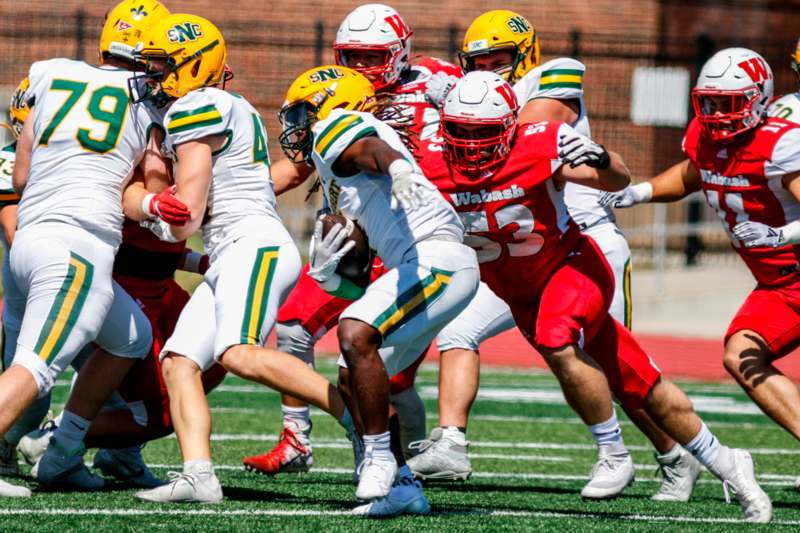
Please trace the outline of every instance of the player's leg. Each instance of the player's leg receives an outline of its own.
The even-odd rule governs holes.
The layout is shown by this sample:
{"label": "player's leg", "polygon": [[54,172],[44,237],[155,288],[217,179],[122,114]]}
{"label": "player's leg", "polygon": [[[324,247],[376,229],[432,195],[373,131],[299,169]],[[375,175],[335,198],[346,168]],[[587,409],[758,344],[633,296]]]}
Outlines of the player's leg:
{"label": "player's leg", "polygon": [[[477,289],[478,275],[474,262],[474,252],[456,243],[440,242],[418,246],[419,263],[405,263],[385,274],[369,286],[366,293],[343,312],[339,328],[340,346],[351,376],[350,385],[364,428],[365,458],[362,465],[357,497],[376,501],[356,510],[356,514],[381,515],[401,499],[394,493],[409,493],[408,505],[396,511],[415,513],[426,512],[427,508],[421,488],[411,480],[411,471],[404,463],[403,453],[393,454],[387,416],[388,376],[396,374],[411,365],[439,331],[465,307]],[[399,482],[391,486],[399,465]]]}
{"label": "player's leg", "polygon": [[399,427],[399,437],[404,457],[408,459],[414,452],[410,447],[411,443],[424,439],[426,435],[426,412],[424,404],[414,385],[418,369],[427,354],[427,347],[413,364],[400,372],[390,377],[390,393],[389,400],[391,406],[397,414]]}
{"label": "player's leg", "polygon": [[467,451],[469,444],[466,439],[469,411],[478,391],[480,364],[478,348],[482,342],[514,326],[514,320],[508,305],[493,293],[486,284],[481,283],[477,293],[468,306],[438,334],[437,342],[440,353],[439,396],[439,427],[433,429],[429,440],[417,444],[423,451],[409,460],[409,465],[416,476],[425,479],[467,479],[472,471]]}
{"label": "player's leg", "polygon": [[774,360],[789,353],[800,344],[800,286],[778,289],[756,289],[748,297],[729,326],[725,344],[724,367],[750,397],[765,413],[796,438],[800,440],[800,392],[795,384],[773,365]]}
{"label": "player's leg", "polygon": [[[701,469],[699,463],[674,440],[661,429],[643,409],[632,409],[622,405],[623,410],[640,431],[650,440],[656,450],[655,457],[664,478],[659,490],[652,496],[655,501],[689,501]],[[627,241],[617,226],[612,223],[604,223],[589,228],[583,232],[593,239],[606,259],[613,274],[615,287],[609,310],[610,315],[631,331],[632,321],[631,254]]]}

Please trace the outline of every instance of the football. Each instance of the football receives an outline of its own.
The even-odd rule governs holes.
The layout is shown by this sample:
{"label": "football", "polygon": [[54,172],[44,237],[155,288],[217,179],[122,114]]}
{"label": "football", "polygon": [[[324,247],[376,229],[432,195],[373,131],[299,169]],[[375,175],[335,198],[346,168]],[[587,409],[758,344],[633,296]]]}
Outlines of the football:
{"label": "football", "polygon": [[[355,283],[360,286],[365,287],[369,283],[374,255],[370,249],[366,235],[357,223],[353,223],[353,229],[348,239],[355,242],[355,246],[343,257],[336,270],[337,274]],[[323,219],[323,236],[325,236],[335,224],[339,223],[342,227],[346,227],[348,219],[342,215],[328,214]]]}

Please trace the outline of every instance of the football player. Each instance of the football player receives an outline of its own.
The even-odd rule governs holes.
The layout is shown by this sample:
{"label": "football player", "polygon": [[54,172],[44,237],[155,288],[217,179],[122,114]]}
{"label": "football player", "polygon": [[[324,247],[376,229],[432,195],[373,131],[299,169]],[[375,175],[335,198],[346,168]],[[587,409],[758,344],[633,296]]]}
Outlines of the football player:
{"label": "football player", "polygon": [[425,514],[430,509],[420,484],[412,479],[395,432],[388,428],[389,377],[412,365],[442,327],[462,310],[477,290],[478,275],[474,252],[462,244],[463,228],[455,213],[423,175],[397,133],[370,113],[375,105],[372,84],[362,75],[346,67],[329,66],[313,68],[295,79],[279,114],[284,129],[279,141],[289,160],[313,166],[319,174],[327,203],[332,212],[346,216],[364,229],[369,242],[388,270],[364,290],[335,272],[340,259],[354,245],[345,229],[335,225],[323,239],[319,220],[312,243],[310,275],[329,293],[355,300],[341,315],[337,333],[350,388],[362,424],[365,455],[358,468],[360,476],[355,496],[372,502],[355,510],[358,515],[381,516],[403,513]]}
{"label": "football player", "polygon": [[687,159],[649,180],[631,187],[608,199],[616,207],[628,207],[638,203],[676,201],[695,191],[702,191],[708,203],[719,215],[735,249],[756,279],[757,285],[734,317],[725,335],[724,366],[756,404],[769,416],[796,438],[800,438],[800,393],[794,383],[773,365],[774,361],[792,352],[800,343],[800,301],[797,294],[800,284],[797,268],[800,237],[800,127],[782,118],[766,116],[767,107],[773,95],[774,83],[771,68],[757,52],[743,48],[730,48],[717,52],[703,67],[691,95],[696,116],[687,128],[682,147]]}
{"label": "football player", "polygon": [[[333,48],[337,64],[354,69],[369,78],[384,111],[378,114],[380,118],[396,128],[414,156],[418,157],[432,146],[437,149],[438,111],[426,97],[427,85],[434,74],[441,73],[456,77],[461,75],[460,68],[428,56],[411,65],[411,32],[400,14],[393,8],[380,4],[364,4],[351,11],[339,26]],[[315,342],[338,323],[339,315],[351,302],[327,294],[307,274],[306,265],[298,283],[279,312],[276,329],[279,348],[313,365]],[[308,406],[292,398],[283,396],[284,429],[277,444],[270,452],[243,459],[248,469],[268,474],[307,471],[313,462],[310,434],[311,428]],[[410,453],[409,443],[425,438],[426,426],[424,406],[413,385],[417,364],[391,378],[391,406],[397,411],[402,428],[401,435],[406,453]],[[305,164],[296,165],[285,159],[276,162],[272,170],[277,195],[299,185],[310,175],[313,169]],[[373,280],[384,273],[380,261],[376,261]]]}
{"label": "football player", "polygon": [[[152,342],[150,327],[139,307],[111,277],[114,255],[120,241],[123,215],[121,193],[137,165],[145,173],[163,166],[154,136],[149,134],[152,121],[145,107],[129,103],[128,83],[137,65],[114,54],[102,54],[100,67],[61,58],[32,64],[26,98],[35,105],[19,136],[12,182],[15,190],[22,195],[17,214],[17,228],[11,254],[12,278],[26,301],[12,365],[0,378],[0,429],[4,434],[35,398],[47,396],[57,376],[89,341],[94,341],[106,351],[80,373],[76,386],[85,392],[71,396],[36,476],[43,484],[69,484],[92,490],[102,487],[103,479],[91,474],[83,464],[83,439],[93,417],[136,359],[144,358]],[[142,30],[161,15],[161,4],[151,0],[145,13],[134,22],[116,28],[131,50]],[[0,495],[29,495],[0,482]]]}
{"label": "football player", "polygon": [[[573,58],[557,58],[540,65],[540,40],[530,21],[510,10],[495,10],[484,13],[474,20],[466,32],[460,57],[464,71],[494,71],[511,84],[521,106],[519,123],[549,120],[565,121],[586,137],[591,137],[583,91],[584,65]],[[474,351],[453,350],[443,353],[440,380],[440,428],[435,428],[431,439],[418,445],[426,451],[409,460],[411,467],[419,477],[437,479],[465,476],[471,471],[464,438],[453,426],[466,426],[469,408],[477,392],[479,362],[476,349],[483,340],[513,326],[510,308],[483,285],[478,294],[476,305],[472,305],[444,331],[438,343],[447,347],[466,333],[471,333],[470,341]],[[615,276],[615,290],[609,312],[629,329],[631,324],[630,277],[631,272],[630,251],[610,209],[597,203],[603,192],[568,181],[565,185],[565,201],[571,215],[583,233],[591,236],[603,252]],[[664,476],[663,483],[653,499],[663,501],[687,501],[690,497],[701,466],[643,412],[627,410],[627,414],[650,439],[657,450],[656,459]],[[582,494],[584,498],[606,498],[618,495],[633,480],[634,468],[630,454],[623,447],[610,454],[608,447],[600,446],[598,461]],[[439,74],[428,95],[435,101],[441,102],[455,79]],[[607,426],[617,426],[616,416],[601,425],[589,428],[596,437]]]}
{"label": "football player", "polygon": [[[542,354],[557,377],[571,406],[588,425],[608,419],[613,410],[609,387],[620,402],[632,408],[644,408],[653,419],[729,487],[733,488],[748,521],[769,522],[772,510],[770,500],[756,482],[749,452],[723,447],[696,414],[684,393],[663,377],[626,328],[608,313],[614,286],[613,272],[593,239],[581,233],[564,205],[563,182],[570,181],[604,190],[620,190],[629,183],[629,174],[620,157],[580,134],[565,123],[546,121],[518,126],[516,99],[509,84],[494,72],[470,72],[456,84],[446,99],[442,113],[445,159],[425,165],[426,172],[467,223],[468,229],[482,240],[468,240],[478,253],[483,281],[511,307],[516,322],[533,346]],[[618,429],[608,428],[604,442],[622,442]]]}
{"label": "football player", "polygon": [[[767,116],[780,118],[794,122],[800,122],[800,91],[789,93],[777,98],[769,104],[767,111]],[[791,56],[791,68],[800,83],[800,40],[798,40],[795,51]]]}
{"label": "football player", "polygon": [[189,207],[191,217],[185,226],[170,225],[162,220],[148,225],[165,241],[182,241],[201,227],[211,266],[183,309],[174,330],[160,351],[163,375],[170,397],[170,410],[184,463],[182,473],[165,486],[137,493],[137,498],[147,501],[221,503],[223,493],[214,471],[210,446],[211,417],[200,374],[217,362],[233,374],[294,394],[336,416],[350,432],[355,430],[337,390],[325,379],[293,356],[262,347],[274,324],[278,307],[299,275],[300,258],[294,243],[278,217],[270,179],[266,131],[258,113],[245,98],[214,87],[223,80],[227,47],[220,31],[209,20],[189,14],[174,14],[160,20],[149,31],[137,56],[146,62],[147,70],[133,83],[147,83],[151,89],[141,98],[164,108],[165,149],[173,156],[175,163],[175,197]]}

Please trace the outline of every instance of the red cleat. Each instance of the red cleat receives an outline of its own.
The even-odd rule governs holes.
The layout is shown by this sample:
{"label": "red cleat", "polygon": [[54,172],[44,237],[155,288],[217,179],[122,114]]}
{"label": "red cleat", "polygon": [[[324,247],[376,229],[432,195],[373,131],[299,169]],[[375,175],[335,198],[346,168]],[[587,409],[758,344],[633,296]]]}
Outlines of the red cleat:
{"label": "red cleat", "polygon": [[244,458],[243,463],[246,470],[267,475],[274,475],[280,473],[301,473],[308,472],[313,463],[313,456],[309,440],[301,433],[285,426],[277,444],[273,449],[265,454]]}

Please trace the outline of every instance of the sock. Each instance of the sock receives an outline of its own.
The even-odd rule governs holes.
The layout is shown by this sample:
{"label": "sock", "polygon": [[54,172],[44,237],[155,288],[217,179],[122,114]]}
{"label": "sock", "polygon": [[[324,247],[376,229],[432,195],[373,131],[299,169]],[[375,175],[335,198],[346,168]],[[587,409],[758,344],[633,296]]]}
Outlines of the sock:
{"label": "sock", "polygon": [[345,406],[344,412],[338,420],[339,424],[345,429],[348,434],[356,434],[357,432],[351,415],[348,409]]}
{"label": "sock", "polygon": [[624,443],[620,426],[614,410],[610,419],[604,422],[587,427],[594,437],[599,448],[604,448],[612,453],[627,453]]}
{"label": "sock", "polygon": [[408,451],[410,442],[425,440],[427,432],[426,423],[426,416],[424,404],[415,389],[412,387],[389,397],[390,401],[395,408],[399,419],[400,429],[400,437],[404,451]]}
{"label": "sock", "polygon": [[372,449],[373,456],[384,460],[390,458],[394,461],[394,456],[391,451],[390,432],[388,431],[375,435],[363,435],[363,441],[367,450]]}
{"label": "sock", "polygon": [[448,426],[446,427],[442,427],[442,438],[448,438],[462,445],[466,445],[465,432],[461,430],[461,428],[454,426]]}
{"label": "sock", "polygon": [[398,469],[397,480],[406,479],[412,479],[413,481],[413,476],[412,472],[407,464],[405,464]]}
{"label": "sock", "polygon": [[89,421],[65,409],[62,413],[62,419],[54,433],[53,438],[56,444],[65,452],[70,453],[81,448],[83,439],[88,431],[90,425]]}
{"label": "sock", "polygon": [[683,447],[688,451],[704,466],[721,478],[727,478],[729,473],[733,467],[733,459],[730,448],[721,445],[719,441],[703,422],[699,433]]}
{"label": "sock", "polygon": [[680,456],[682,452],[682,448],[679,444],[675,444],[670,450],[663,454],[657,453],[655,455],[657,461],[661,464],[665,464],[669,465],[676,461]]}
{"label": "sock", "polygon": [[185,461],[183,465],[183,470],[185,474],[208,475],[214,475],[214,468],[211,459],[198,459],[196,460]]}
{"label": "sock", "polygon": [[283,416],[284,427],[290,424],[296,425],[307,437],[310,432],[311,427],[310,416],[310,411],[308,406],[302,407],[293,407],[282,405],[281,409]]}

